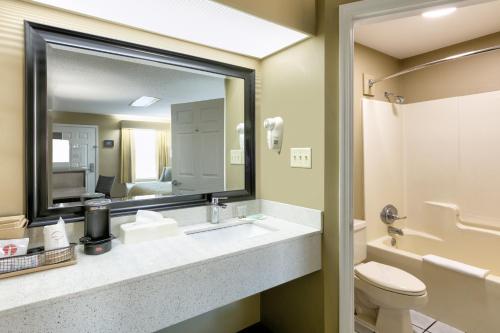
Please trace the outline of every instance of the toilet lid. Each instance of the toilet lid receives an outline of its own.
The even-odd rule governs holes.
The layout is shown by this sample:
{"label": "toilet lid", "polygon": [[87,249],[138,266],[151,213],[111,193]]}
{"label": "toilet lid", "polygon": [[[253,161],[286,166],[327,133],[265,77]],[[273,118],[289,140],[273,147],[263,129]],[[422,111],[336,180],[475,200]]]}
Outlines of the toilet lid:
{"label": "toilet lid", "polygon": [[414,276],[398,268],[372,261],[355,267],[355,272],[358,277],[363,280],[382,289],[406,295],[418,296],[426,294],[426,285],[420,280]]}

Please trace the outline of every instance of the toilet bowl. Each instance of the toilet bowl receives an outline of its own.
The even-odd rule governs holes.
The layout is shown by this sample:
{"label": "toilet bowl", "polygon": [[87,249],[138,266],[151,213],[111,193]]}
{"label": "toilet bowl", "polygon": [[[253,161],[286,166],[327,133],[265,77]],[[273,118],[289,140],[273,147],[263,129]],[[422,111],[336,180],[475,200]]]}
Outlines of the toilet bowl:
{"label": "toilet bowl", "polygon": [[413,275],[398,268],[376,262],[361,263],[366,259],[366,222],[357,220],[354,223],[355,265],[354,269],[355,301],[356,317],[376,329],[376,333],[413,333],[410,318],[410,309],[416,309],[425,305],[428,297],[425,284]]}

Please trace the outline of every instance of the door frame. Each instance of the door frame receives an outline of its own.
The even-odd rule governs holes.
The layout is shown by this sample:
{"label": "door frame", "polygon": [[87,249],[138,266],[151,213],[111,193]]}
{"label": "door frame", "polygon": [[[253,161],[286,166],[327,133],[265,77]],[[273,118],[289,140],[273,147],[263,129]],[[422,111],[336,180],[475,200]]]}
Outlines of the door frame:
{"label": "door frame", "polygon": [[354,332],[354,314],[353,241],[353,110],[354,90],[353,81],[354,59],[354,30],[355,24],[361,21],[371,20],[375,21],[383,16],[391,15],[395,18],[408,16],[419,15],[425,8],[454,5],[458,7],[493,1],[491,0],[364,0],[339,6],[339,116],[340,126],[339,130],[340,148],[339,230],[339,291],[339,332]]}
{"label": "door frame", "polygon": [[60,126],[73,127],[79,127],[94,128],[96,132],[95,135],[95,144],[96,148],[95,153],[95,167],[94,172],[96,175],[96,184],[94,185],[94,189],[97,184],[99,173],[99,126],[97,125],[88,125],[57,123],[53,123],[52,126],[52,132],[53,130],[54,125]]}

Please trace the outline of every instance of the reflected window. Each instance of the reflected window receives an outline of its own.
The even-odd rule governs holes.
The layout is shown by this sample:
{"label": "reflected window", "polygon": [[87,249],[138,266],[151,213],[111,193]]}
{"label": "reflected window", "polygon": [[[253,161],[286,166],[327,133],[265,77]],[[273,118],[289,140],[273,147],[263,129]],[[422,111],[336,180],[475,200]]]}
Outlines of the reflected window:
{"label": "reflected window", "polygon": [[69,163],[70,159],[70,144],[69,140],[57,139],[53,139],[52,142],[52,147],[53,155],[52,157],[53,163]]}
{"label": "reflected window", "polygon": [[156,131],[151,129],[133,129],[134,143],[135,179],[139,181],[156,180],[158,177],[156,137]]}

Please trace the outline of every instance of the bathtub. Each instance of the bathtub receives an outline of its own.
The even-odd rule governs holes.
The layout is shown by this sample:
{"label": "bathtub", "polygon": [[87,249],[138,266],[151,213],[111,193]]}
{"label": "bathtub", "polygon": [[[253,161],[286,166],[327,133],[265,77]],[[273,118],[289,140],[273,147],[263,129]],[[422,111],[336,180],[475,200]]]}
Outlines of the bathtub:
{"label": "bathtub", "polygon": [[[470,333],[492,333],[500,332],[500,232],[463,224],[457,217],[453,223],[440,223],[440,229],[433,234],[415,230],[404,228],[404,236],[398,237],[395,246],[391,246],[391,237],[387,236],[368,242],[368,259],[401,268],[420,278],[427,286],[429,298],[428,304],[418,311]],[[457,267],[447,267],[423,261],[423,257],[429,254],[457,261]],[[489,270],[485,277],[474,277],[466,274],[467,272],[460,269],[460,263]]]}

